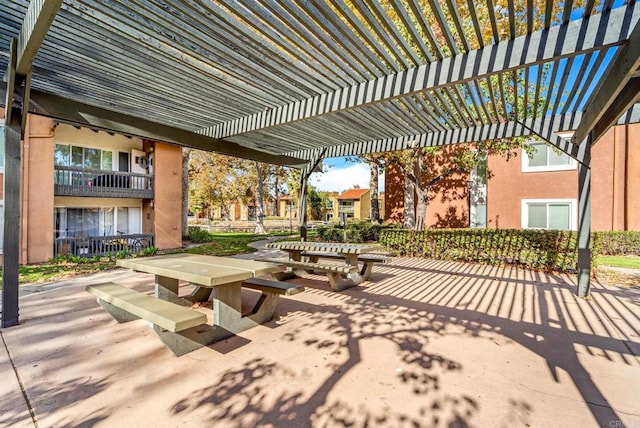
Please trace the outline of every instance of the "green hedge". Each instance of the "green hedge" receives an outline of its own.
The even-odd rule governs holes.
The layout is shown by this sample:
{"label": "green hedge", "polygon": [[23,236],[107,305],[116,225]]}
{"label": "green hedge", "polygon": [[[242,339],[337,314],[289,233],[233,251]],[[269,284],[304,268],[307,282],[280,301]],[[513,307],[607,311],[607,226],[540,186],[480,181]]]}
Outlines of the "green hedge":
{"label": "green hedge", "polygon": [[[374,225],[368,220],[352,220],[347,223],[346,229],[338,224],[333,224],[327,227],[322,227],[318,228],[318,235],[321,240],[332,242],[346,242],[359,243],[364,242],[379,241],[381,231],[393,228],[395,226],[387,225]],[[344,239],[346,234],[346,240]]]}
{"label": "green hedge", "polygon": [[379,242],[398,255],[423,257],[442,260],[464,261],[488,264],[513,264],[525,266],[529,268],[548,271],[575,271],[577,264],[577,236],[575,232],[554,230],[481,229],[434,229],[422,232],[395,229],[382,231]]}
{"label": "green hedge", "polygon": [[[563,271],[572,272],[576,270],[577,262],[577,233],[570,231],[548,230],[492,229],[435,229],[419,232],[395,228],[382,230],[379,241],[395,254],[444,260],[464,261],[491,264],[515,264],[546,271]],[[592,232],[592,258],[602,255],[640,255],[640,232],[632,231],[622,232]]]}
{"label": "green hedge", "polygon": [[593,242],[593,247],[597,250],[599,255],[631,255],[640,256],[640,231],[610,231],[606,232],[595,232],[592,234]]}

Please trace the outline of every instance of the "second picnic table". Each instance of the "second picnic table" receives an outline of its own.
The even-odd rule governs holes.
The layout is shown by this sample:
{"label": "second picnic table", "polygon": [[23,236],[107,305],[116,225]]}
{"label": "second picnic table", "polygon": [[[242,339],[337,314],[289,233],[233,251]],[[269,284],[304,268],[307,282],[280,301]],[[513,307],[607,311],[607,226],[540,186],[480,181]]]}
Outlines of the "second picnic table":
{"label": "second picnic table", "polygon": [[[362,244],[348,243],[314,242],[298,241],[282,241],[265,244],[267,248],[278,249],[287,252],[289,256],[288,260],[271,259],[272,262],[279,262],[293,269],[301,269],[309,271],[317,271],[326,272],[333,291],[339,291],[357,285],[370,278],[373,263],[387,261],[386,255],[367,254],[380,249],[379,244],[360,243]],[[345,264],[335,264],[319,263],[318,258],[336,258],[344,260]],[[359,268],[358,262],[364,263],[362,269]]]}

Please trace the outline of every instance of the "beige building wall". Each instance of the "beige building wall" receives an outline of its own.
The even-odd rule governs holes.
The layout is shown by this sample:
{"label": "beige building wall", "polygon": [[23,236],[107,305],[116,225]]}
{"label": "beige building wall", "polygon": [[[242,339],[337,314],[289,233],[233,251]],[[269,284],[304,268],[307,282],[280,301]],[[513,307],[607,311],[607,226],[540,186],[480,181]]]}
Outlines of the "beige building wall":
{"label": "beige building wall", "polygon": [[155,246],[161,249],[177,248],[182,246],[182,169],[182,152],[181,147],[162,143],[156,143],[154,153],[154,200],[155,222]]}
{"label": "beige building wall", "polygon": [[354,212],[360,217],[355,217],[361,219],[365,219],[370,217],[371,204],[370,199],[370,191],[368,191],[362,195],[360,199],[355,201]]}
{"label": "beige building wall", "polygon": [[82,147],[99,148],[103,150],[112,150],[114,153],[114,159],[117,158],[117,151],[129,152],[133,149],[139,150],[143,150],[143,142],[140,138],[132,137],[128,137],[118,134],[113,135],[102,131],[95,131],[85,128],[76,128],[70,125],[64,124],[58,124],[55,129],[55,143],[66,144]]}

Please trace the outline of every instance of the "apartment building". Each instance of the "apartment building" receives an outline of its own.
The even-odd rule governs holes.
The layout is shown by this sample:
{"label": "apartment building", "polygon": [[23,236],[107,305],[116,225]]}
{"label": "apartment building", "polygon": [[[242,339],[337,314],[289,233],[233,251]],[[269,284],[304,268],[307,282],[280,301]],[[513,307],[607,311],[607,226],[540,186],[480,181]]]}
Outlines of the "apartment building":
{"label": "apartment building", "polygon": [[337,198],[338,202],[337,209],[337,216],[341,221],[351,219],[362,219],[369,218],[371,205],[370,198],[370,189],[350,189],[340,194]]}
{"label": "apartment building", "polygon": [[[426,227],[475,227],[557,229],[576,230],[578,223],[578,165],[573,159],[544,143],[532,141],[533,154],[530,158],[524,151],[508,161],[503,157],[491,156],[470,175],[455,175],[444,180],[430,192],[426,214]],[[592,213],[592,231],[614,230],[640,230],[640,124],[614,126],[592,149]],[[401,222],[403,214],[402,176],[398,169],[392,167],[387,169],[386,184],[386,221]]]}
{"label": "apartment building", "polygon": [[20,263],[43,262],[56,255],[74,254],[88,256],[120,251],[139,251],[152,245],[162,249],[181,247],[182,243],[181,217],[182,211],[181,204],[175,202],[182,200],[181,147],[56,123],[48,118],[29,115],[22,150]]}

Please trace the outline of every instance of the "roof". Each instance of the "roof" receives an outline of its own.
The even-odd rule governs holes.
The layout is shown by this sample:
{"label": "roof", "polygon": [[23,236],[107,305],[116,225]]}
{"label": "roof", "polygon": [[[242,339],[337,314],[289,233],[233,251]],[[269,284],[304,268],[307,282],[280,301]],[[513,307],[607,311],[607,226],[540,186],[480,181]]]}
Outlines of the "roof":
{"label": "roof", "polygon": [[[291,163],[298,159],[341,156],[504,137],[538,134],[572,155],[581,156],[577,148],[558,139],[555,130],[578,129],[575,139],[620,120],[626,123],[640,120],[640,108],[633,109],[637,96],[638,45],[640,41],[640,6],[628,1],[543,2],[547,7],[517,9],[513,2],[487,10],[494,2],[410,1],[364,2],[256,2],[252,0],[193,2],[167,0],[159,3],[143,1],[7,0],[0,2],[0,71],[8,68],[12,38],[18,38],[16,73],[28,73],[32,63],[30,111],[79,125],[180,144],[273,163]],[[2,84],[0,100],[6,99]]]}
{"label": "roof", "polygon": [[344,192],[338,196],[339,201],[340,200],[351,199],[359,199],[367,193],[369,192],[369,189],[351,189]]}

